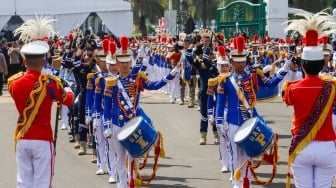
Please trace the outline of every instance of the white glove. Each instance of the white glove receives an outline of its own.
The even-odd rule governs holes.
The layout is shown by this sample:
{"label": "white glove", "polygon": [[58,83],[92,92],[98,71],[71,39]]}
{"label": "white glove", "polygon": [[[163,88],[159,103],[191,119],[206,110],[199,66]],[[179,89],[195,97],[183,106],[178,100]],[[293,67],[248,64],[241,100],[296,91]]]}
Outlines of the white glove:
{"label": "white glove", "polygon": [[93,121],[93,130],[95,131],[100,127],[102,123],[102,119],[98,118],[94,118]]}
{"label": "white glove", "polygon": [[149,62],[149,58],[146,56],[145,56],[142,62],[142,65],[148,67]]}
{"label": "white glove", "polygon": [[89,124],[90,126],[91,118],[90,116],[86,116],[85,119],[85,123],[88,127]]}
{"label": "white glove", "polygon": [[109,129],[104,130],[103,134],[105,137],[106,138],[111,138],[112,136],[112,132],[111,128],[107,128]]}
{"label": "white glove", "polygon": [[228,126],[223,124],[218,124],[216,125],[218,133],[221,135],[227,136],[226,135],[228,131]]}
{"label": "white glove", "polygon": [[292,63],[291,58],[290,60],[286,60],[286,61],[283,67],[283,70],[287,72],[290,70]]}
{"label": "white glove", "polygon": [[173,76],[174,76],[178,73],[180,72],[180,68],[176,67],[175,68],[171,70],[170,74]]}
{"label": "white glove", "polygon": [[214,116],[212,115],[208,115],[208,123],[211,124],[214,122]]}

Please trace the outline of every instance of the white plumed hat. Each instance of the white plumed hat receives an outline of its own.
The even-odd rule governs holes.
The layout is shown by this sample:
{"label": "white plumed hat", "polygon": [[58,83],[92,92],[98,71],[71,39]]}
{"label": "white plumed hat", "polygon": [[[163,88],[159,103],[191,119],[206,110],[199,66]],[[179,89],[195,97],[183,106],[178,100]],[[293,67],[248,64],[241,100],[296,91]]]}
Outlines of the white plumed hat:
{"label": "white plumed hat", "polygon": [[51,23],[57,20],[52,19],[49,19],[48,17],[36,16],[36,18],[34,19],[29,19],[25,22],[18,28],[14,31],[14,36],[20,35],[19,39],[26,43],[22,47],[20,51],[25,55],[39,55],[46,54],[49,50],[50,48],[47,42],[44,41],[44,39],[55,34],[56,34]]}
{"label": "white plumed hat", "polygon": [[288,20],[289,25],[285,29],[285,31],[296,31],[300,33],[300,34],[304,36],[302,40],[305,44],[302,54],[302,59],[305,60],[317,61],[318,60],[323,60],[323,51],[322,47],[318,43],[320,37],[331,34],[336,32],[336,24],[333,18],[333,16],[325,12],[326,9],[315,14],[307,13],[299,13],[294,15],[304,17],[301,19]]}

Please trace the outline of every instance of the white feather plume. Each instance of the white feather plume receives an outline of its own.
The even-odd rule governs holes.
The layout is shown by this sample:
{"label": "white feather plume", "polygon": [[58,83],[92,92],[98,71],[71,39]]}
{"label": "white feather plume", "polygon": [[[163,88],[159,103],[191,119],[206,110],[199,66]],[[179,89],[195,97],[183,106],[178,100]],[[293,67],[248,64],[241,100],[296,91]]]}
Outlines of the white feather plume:
{"label": "white feather plume", "polygon": [[334,19],[333,20],[333,16],[325,12],[328,9],[325,9],[315,14],[308,13],[308,12],[294,14],[297,16],[303,17],[303,19],[295,19],[287,21],[288,25],[285,29],[285,32],[292,31],[296,31],[300,33],[301,35],[305,36],[306,32],[309,30],[313,30],[317,31],[319,37],[331,34],[336,32],[336,23]]}
{"label": "white feather plume", "polygon": [[29,19],[25,22],[18,28],[14,31],[14,36],[20,35],[20,40],[21,40],[26,43],[36,40],[41,40],[48,36],[53,35],[52,36],[56,34],[55,30],[53,29],[52,22],[54,22],[57,20],[53,19],[49,19],[48,17],[36,16],[36,18],[34,19]]}

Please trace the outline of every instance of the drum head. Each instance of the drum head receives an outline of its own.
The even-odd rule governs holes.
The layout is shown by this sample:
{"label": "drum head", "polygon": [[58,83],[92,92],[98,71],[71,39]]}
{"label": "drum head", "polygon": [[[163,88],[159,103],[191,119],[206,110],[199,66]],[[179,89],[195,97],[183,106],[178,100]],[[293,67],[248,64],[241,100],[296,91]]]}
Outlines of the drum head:
{"label": "drum head", "polygon": [[123,140],[128,137],[131,133],[133,133],[140,124],[142,120],[142,117],[136,117],[130,120],[125,124],[123,128],[117,136],[118,140]]}
{"label": "drum head", "polygon": [[241,125],[237,131],[234,136],[234,142],[238,142],[244,139],[249,136],[251,132],[256,124],[257,118],[253,117],[255,118],[251,118],[247,120]]}

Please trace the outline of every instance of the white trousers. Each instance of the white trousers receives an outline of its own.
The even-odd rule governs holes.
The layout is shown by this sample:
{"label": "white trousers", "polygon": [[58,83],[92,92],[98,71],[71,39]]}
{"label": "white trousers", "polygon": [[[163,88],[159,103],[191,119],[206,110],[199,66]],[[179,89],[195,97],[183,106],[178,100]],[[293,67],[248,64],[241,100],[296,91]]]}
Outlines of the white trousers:
{"label": "white trousers", "polygon": [[[244,150],[243,150],[235,143],[233,138],[239,127],[238,125],[230,124],[229,123],[228,130],[229,144],[230,160],[231,176],[233,177],[235,170],[241,166],[245,160],[249,159],[249,158]],[[241,169],[242,174],[241,178],[242,179],[237,181],[233,179],[232,184],[240,187],[242,184],[243,179],[245,176],[245,172],[247,167],[245,165],[245,167]],[[249,171],[248,173],[248,177],[251,183],[251,176]]]}
{"label": "white trousers", "polygon": [[291,168],[295,182],[295,186],[298,188],[328,188],[332,186],[332,181],[334,176],[336,172],[336,145],[335,141],[312,141],[308,146],[301,151],[295,159],[291,166]]}
{"label": "white trousers", "polygon": [[69,114],[68,116],[69,111],[69,107],[65,105],[62,105],[61,110],[62,116],[61,114],[62,120],[61,118],[62,126],[64,125],[68,126],[65,128],[68,128],[69,120]]}
{"label": "white trousers", "polygon": [[230,167],[230,162],[229,149],[228,145],[229,147],[228,140],[227,142],[228,136],[224,137],[224,135],[219,135],[219,150],[220,158],[222,166],[223,168],[223,166]]}
{"label": "white trousers", "polygon": [[36,140],[26,140],[22,139],[17,142],[16,151],[17,173],[17,188],[52,188],[52,180],[54,173],[54,150],[53,143],[48,141]]}
{"label": "white trousers", "polygon": [[171,98],[175,98],[175,99],[180,97],[180,73],[177,73],[173,79],[173,80],[170,81],[171,85],[171,92],[170,94]]}
{"label": "white trousers", "polygon": [[116,178],[116,160],[117,154],[116,156],[115,139],[113,138],[105,138],[104,140],[106,145],[105,146],[107,147],[104,147],[106,153],[105,153],[108,170],[109,176],[112,177]]}
{"label": "white trousers", "polygon": [[118,134],[122,129],[123,128],[113,125],[113,135],[112,139],[113,139],[115,144],[116,158],[116,163],[117,183],[117,187],[120,188],[127,188],[127,183],[129,179],[126,164],[126,160],[128,160],[128,164],[130,165],[132,160],[132,157],[129,155],[128,154],[127,150],[124,148],[118,140],[117,137]]}
{"label": "white trousers", "polygon": [[[107,143],[104,141],[106,140],[104,135],[103,134],[103,129],[102,120],[98,121],[97,120],[98,124],[96,128],[95,126],[94,132],[96,144],[97,160],[97,165],[98,169],[103,169],[107,166],[109,171],[107,156],[107,151],[108,153],[106,146]],[[95,119],[92,121],[96,121]]]}

